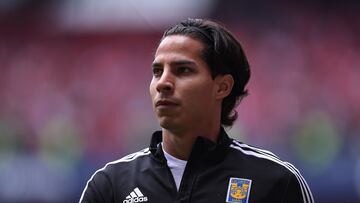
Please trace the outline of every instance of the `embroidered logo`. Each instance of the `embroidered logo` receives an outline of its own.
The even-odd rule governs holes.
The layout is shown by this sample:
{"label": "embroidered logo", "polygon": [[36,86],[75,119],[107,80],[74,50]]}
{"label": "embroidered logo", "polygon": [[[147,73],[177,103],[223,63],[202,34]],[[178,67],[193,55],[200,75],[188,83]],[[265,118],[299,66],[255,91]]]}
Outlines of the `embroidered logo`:
{"label": "embroidered logo", "polygon": [[148,200],[148,198],[142,194],[142,193],[137,186],[130,194],[130,195],[127,196],[125,200],[123,200],[123,203],[134,203],[147,202]]}
{"label": "embroidered logo", "polygon": [[252,181],[248,179],[236,178],[230,178],[226,199],[226,202],[229,203],[248,203],[248,201],[250,193],[251,183]]}

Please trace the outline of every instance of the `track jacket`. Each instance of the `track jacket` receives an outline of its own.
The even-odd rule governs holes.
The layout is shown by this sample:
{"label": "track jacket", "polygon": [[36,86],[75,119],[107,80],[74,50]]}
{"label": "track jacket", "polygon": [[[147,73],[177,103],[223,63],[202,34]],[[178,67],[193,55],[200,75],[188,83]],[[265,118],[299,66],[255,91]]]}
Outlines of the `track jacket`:
{"label": "track jacket", "polygon": [[186,203],[222,203],[226,202],[249,203],[314,203],[311,192],[306,182],[297,169],[289,163],[281,161],[277,156],[270,152],[247,145],[230,138],[222,127],[218,144],[199,136],[196,140],[184,172],[178,192],[172,174],[168,166],[161,147],[162,137],[162,132],[158,131],[153,134],[150,147],[110,163],[97,171],[88,181],[80,199],[80,203]]}

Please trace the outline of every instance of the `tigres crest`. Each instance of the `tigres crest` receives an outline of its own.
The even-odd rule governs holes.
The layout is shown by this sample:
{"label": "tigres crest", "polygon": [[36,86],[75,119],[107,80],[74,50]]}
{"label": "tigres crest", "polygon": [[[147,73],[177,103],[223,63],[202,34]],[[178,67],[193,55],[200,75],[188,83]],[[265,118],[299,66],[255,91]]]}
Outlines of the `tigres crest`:
{"label": "tigres crest", "polygon": [[236,178],[230,178],[226,200],[227,203],[248,203],[249,195],[250,195],[251,183],[252,181],[248,179]]}

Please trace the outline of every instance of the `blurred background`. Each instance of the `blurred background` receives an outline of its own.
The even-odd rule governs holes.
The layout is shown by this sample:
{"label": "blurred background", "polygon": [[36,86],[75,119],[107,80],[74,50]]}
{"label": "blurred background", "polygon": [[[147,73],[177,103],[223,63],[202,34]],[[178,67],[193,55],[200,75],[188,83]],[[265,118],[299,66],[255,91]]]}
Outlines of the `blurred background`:
{"label": "blurred background", "polygon": [[148,146],[151,133],[160,128],[151,109],[148,87],[151,79],[151,64],[155,49],[164,29],[175,22],[189,17],[214,19],[221,22],[237,36],[247,53],[252,70],[252,77],[248,87],[250,94],[238,107],[239,119],[229,131],[230,135],[252,145],[268,149],[297,166],[307,180],[318,203],[360,202],[360,67],[360,1],[336,1],[330,0],[304,1],[300,4],[293,1],[184,0],[99,0],[0,0],[0,203],[52,203],[77,202],[87,181],[94,172],[108,162]]}

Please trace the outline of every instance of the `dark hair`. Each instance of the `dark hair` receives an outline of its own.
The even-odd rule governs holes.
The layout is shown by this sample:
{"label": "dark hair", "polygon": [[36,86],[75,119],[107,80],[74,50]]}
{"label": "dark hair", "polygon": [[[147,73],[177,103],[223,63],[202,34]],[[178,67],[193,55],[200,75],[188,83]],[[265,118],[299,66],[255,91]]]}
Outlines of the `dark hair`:
{"label": "dark hair", "polygon": [[225,97],[222,103],[221,116],[221,124],[224,126],[232,126],[238,115],[235,108],[248,93],[245,87],[249,80],[250,76],[250,68],[244,52],[240,44],[231,33],[218,23],[209,20],[199,19],[187,19],[176,24],[165,31],[161,40],[170,35],[185,35],[201,41],[205,46],[203,53],[203,57],[210,69],[213,79],[218,75],[230,74],[234,80],[234,85],[229,95]]}

